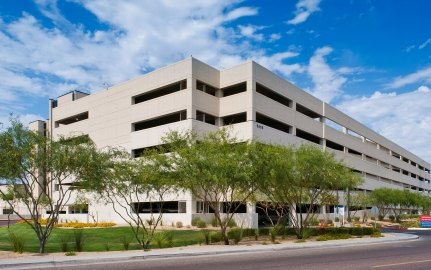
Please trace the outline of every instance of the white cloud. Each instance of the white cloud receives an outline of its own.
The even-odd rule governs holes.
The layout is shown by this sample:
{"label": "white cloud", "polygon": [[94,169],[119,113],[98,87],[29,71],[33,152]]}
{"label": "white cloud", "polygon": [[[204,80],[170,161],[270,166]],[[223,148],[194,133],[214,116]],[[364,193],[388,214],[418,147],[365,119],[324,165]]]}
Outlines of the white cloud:
{"label": "white cloud", "polygon": [[341,87],[346,83],[347,79],[340,75],[348,69],[346,68],[340,68],[341,72],[334,70],[327,64],[324,57],[328,55],[332,52],[332,48],[328,47],[323,47],[316,50],[314,54],[310,59],[308,69],[307,68],[308,73],[311,77],[314,86],[311,90],[312,94],[326,102],[331,102],[335,98],[339,97],[342,93]]}
{"label": "white cloud", "polygon": [[286,23],[296,25],[305,22],[311,14],[320,10],[319,5],[321,0],[299,0],[297,4],[296,5],[295,17]]}
{"label": "white cloud", "polygon": [[365,124],[380,134],[395,142],[429,162],[431,161],[431,153],[429,150],[429,140],[431,132],[431,102],[431,89],[426,86],[421,86],[416,90],[409,92],[400,94],[394,93],[386,93],[376,92],[370,96],[366,97],[354,98],[347,100],[337,105],[340,110],[348,114],[357,120]]}
{"label": "white cloud", "polygon": [[256,31],[258,31],[264,28],[265,27],[252,25],[243,26],[245,25],[241,25],[239,26],[238,26],[241,35],[245,37],[260,41],[263,40],[264,36],[262,33],[256,33]]}
{"label": "white cloud", "polygon": [[[254,30],[244,28],[242,32],[250,35],[239,37],[235,19],[258,14],[258,9],[246,6],[242,1],[235,0],[221,1],[212,0],[206,1],[197,0],[183,1],[141,1],[73,0],[74,4],[80,5],[95,16],[103,24],[103,28],[90,31],[78,22],[69,21],[63,14],[55,0],[35,0],[42,14],[53,23],[46,24],[30,14],[25,13],[11,22],[6,23],[0,19],[0,88],[0,107],[16,110],[6,104],[24,97],[31,102],[31,97],[55,97],[72,89],[93,92],[103,88],[105,83],[112,85],[184,58],[190,55],[219,68],[228,67],[250,59],[262,59],[267,67],[284,75],[301,71],[301,66],[282,63],[290,56],[288,49],[278,54],[271,54],[265,49],[256,49],[257,43],[266,41],[255,32],[262,26],[253,26]],[[2,110],[3,115],[9,112]],[[276,39],[277,35],[269,38]]]}
{"label": "white cloud", "polygon": [[418,46],[420,47],[417,48],[421,49],[424,49],[426,47],[430,44],[431,44],[431,38],[428,38],[425,42]]}
{"label": "white cloud", "polygon": [[425,82],[426,83],[431,83],[431,65],[430,67],[424,68],[417,71],[413,73],[403,76],[396,77],[393,81],[388,84],[387,83],[387,87],[392,88],[398,88],[415,83]]}

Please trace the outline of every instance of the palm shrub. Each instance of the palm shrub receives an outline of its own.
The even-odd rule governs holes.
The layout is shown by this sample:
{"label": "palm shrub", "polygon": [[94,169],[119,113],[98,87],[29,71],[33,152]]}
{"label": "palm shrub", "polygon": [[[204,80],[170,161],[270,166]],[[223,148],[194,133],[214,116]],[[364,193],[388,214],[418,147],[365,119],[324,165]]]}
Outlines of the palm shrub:
{"label": "palm shrub", "polygon": [[85,236],[82,229],[77,229],[75,230],[74,231],[74,237],[75,245],[75,249],[77,252],[81,252],[83,250],[84,244]]}
{"label": "palm shrub", "polygon": [[23,252],[25,245],[25,241],[23,237],[12,232],[9,232],[9,239],[12,246],[13,251],[19,253],[23,253]]}

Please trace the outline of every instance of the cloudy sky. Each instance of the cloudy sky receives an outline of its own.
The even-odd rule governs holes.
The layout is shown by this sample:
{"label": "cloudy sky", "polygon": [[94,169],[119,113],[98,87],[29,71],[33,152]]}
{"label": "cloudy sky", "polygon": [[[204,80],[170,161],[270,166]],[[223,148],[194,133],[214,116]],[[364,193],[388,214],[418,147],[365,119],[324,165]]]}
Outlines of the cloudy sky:
{"label": "cloudy sky", "polygon": [[252,59],[321,99],[333,105],[426,160],[431,162],[431,15],[431,0],[269,0],[265,1],[253,0],[186,0],[131,1],[103,0],[16,0],[0,2],[0,122],[6,123],[9,114],[19,115],[24,122],[47,117],[47,101],[73,89],[95,93],[108,85],[112,85],[192,55],[202,61],[222,69]]}

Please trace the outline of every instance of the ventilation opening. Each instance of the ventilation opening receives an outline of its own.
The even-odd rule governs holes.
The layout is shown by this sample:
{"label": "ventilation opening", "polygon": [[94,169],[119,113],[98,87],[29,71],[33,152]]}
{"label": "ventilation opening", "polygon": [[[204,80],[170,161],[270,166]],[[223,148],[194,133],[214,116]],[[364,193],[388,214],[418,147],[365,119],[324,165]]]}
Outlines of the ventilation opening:
{"label": "ventilation opening", "polygon": [[318,144],[320,144],[321,137],[320,139],[319,137],[304,131],[299,129],[297,129],[296,132],[296,136],[308,141]]}
{"label": "ventilation opening", "polygon": [[182,80],[182,81],[171,84],[142,94],[132,97],[132,104],[137,104],[143,102],[160,97],[166,95],[182,90],[186,89],[187,87],[187,80]]}
{"label": "ventilation opening", "polygon": [[329,140],[326,140],[326,147],[339,151],[344,151],[344,147],[341,145],[337,143],[333,142]]}
{"label": "ventilation opening", "polygon": [[134,149],[132,149],[132,156],[135,158],[142,157],[140,156],[145,156],[148,152],[152,151],[156,151],[159,153],[167,153],[171,152],[170,148],[168,144],[160,144],[162,145],[158,145],[140,148]]}
{"label": "ventilation opening", "polygon": [[223,97],[225,97],[233,95],[244,92],[246,92],[247,88],[246,86],[246,82],[243,82],[241,83],[223,88],[221,89],[222,91]]}
{"label": "ventilation opening", "polygon": [[216,117],[212,115],[197,110],[196,113],[196,120],[207,123],[213,125],[217,124],[216,123]]}
{"label": "ventilation opening", "polygon": [[256,122],[260,123],[275,129],[288,133],[292,133],[292,127],[286,124],[272,118],[271,118],[259,113],[256,113]]}
{"label": "ventilation opening", "polygon": [[239,123],[246,122],[247,117],[246,112],[241,113],[237,114],[236,114],[223,117],[223,125],[228,125],[235,124]]}
{"label": "ventilation opening", "polygon": [[298,103],[296,105],[296,111],[301,113],[311,118],[316,120],[320,120],[320,115],[309,109],[305,107]]}
{"label": "ventilation opening", "polygon": [[162,202],[140,202],[132,203],[132,211],[135,213],[186,213],[186,202],[184,201],[166,201]]}
{"label": "ventilation opening", "polygon": [[55,127],[59,127],[63,125],[67,125],[71,124],[84,120],[88,119],[89,115],[89,113],[88,112],[84,112],[67,118],[65,118],[61,120],[55,122]]}
{"label": "ventilation opening", "polygon": [[216,95],[216,90],[218,89],[214,87],[200,81],[197,81],[197,85],[196,86],[197,90],[199,90],[206,93],[211,95],[214,96]]}
{"label": "ventilation opening", "polygon": [[256,83],[256,92],[261,94],[271,99],[288,107],[292,107],[292,100],[291,100],[276,92],[258,83]]}
{"label": "ventilation opening", "polygon": [[348,149],[348,152],[349,154],[357,157],[361,157],[362,155],[363,154],[357,151],[352,149]]}
{"label": "ventilation opening", "polygon": [[185,109],[182,111],[176,112],[171,114],[165,115],[155,118],[135,123],[132,124],[132,131],[137,131],[154,127],[172,123],[181,121],[186,120],[187,113]]}

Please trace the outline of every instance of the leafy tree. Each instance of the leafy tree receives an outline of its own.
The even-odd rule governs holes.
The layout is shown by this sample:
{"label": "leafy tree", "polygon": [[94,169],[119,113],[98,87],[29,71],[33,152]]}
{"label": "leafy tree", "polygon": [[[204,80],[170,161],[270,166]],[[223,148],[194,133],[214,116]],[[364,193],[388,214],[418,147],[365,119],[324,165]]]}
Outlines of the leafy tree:
{"label": "leafy tree", "polygon": [[227,229],[239,207],[247,203],[258,187],[258,182],[263,176],[266,165],[270,160],[261,156],[263,145],[255,143],[240,142],[229,135],[229,130],[223,129],[213,133],[208,133],[199,139],[195,133],[189,132],[182,134],[175,132],[171,133],[166,137],[165,142],[173,147],[174,154],[169,156],[174,167],[173,171],[180,188],[191,191],[195,198],[208,204],[213,211],[218,224],[225,244],[229,244]]}
{"label": "leafy tree", "polygon": [[[15,119],[11,119],[11,126],[0,132],[0,179],[4,179],[5,183],[9,188],[0,190],[1,197],[8,203],[13,212],[26,222],[34,231],[39,241],[39,252],[44,253],[45,246],[60,213],[68,202],[73,190],[79,190],[80,187],[76,177],[82,176],[96,166],[98,152],[95,146],[87,137],[72,138],[61,138],[57,140],[53,140],[39,133],[30,131]],[[41,221],[42,217],[47,220],[44,226]]]}
{"label": "leafy tree", "polygon": [[[163,206],[165,195],[169,192],[174,192],[174,185],[169,181],[174,178],[168,177],[169,173],[170,164],[166,164],[167,159],[163,155],[163,145],[159,149],[146,151],[140,158],[132,158],[128,152],[113,148],[105,150],[106,157],[104,163],[100,163],[99,170],[94,176],[89,175],[90,181],[85,181],[87,189],[96,192],[98,199],[106,202],[110,204],[112,208],[131,228],[135,238],[143,249],[147,249],[154,237],[155,231],[162,221],[163,215]],[[149,204],[149,218],[145,219],[144,214],[140,213],[140,205],[144,202]],[[97,177],[99,181],[91,181],[93,177]]]}
{"label": "leafy tree", "polygon": [[291,223],[294,228],[298,238],[303,238],[305,229],[313,218],[315,213],[315,207],[319,205],[332,203],[335,190],[337,190],[356,187],[361,181],[360,177],[334,158],[333,154],[325,152],[318,148],[308,145],[302,145],[298,148],[289,147],[278,145],[268,145],[267,148],[271,157],[271,171],[269,176],[260,188],[260,190],[271,203],[285,206],[289,205],[292,209],[285,211],[284,215],[288,215]]}
{"label": "leafy tree", "polygon": [[[362,210],[366,210],[366,208],[372,204],[371,200],[369,195],[363,192],[357,192],[351,196],[351,205],[354,206],[355,206],[355,211],[353,212],[353,216],[355,216],[358,211],[362,209]],[[365,222],[366,216],[366,211],[363,212],[362,222]]]}

